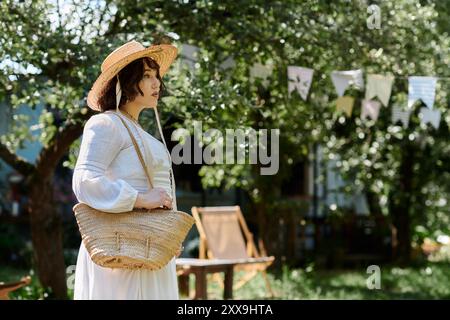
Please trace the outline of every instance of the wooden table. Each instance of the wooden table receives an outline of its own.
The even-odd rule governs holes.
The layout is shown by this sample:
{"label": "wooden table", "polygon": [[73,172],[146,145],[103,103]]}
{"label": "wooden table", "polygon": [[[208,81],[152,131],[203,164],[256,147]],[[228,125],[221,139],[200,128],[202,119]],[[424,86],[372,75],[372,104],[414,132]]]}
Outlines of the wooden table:
{"label": "wooden table", "polygon": [[210,273],[224,272],[225,275],[224,280],[224,299],[232,299],[233,295],[233,271],[235,266],[239,264],[245,264],[260,263],[260,259],[205,259],[183,258],[178,258],[176,261],[177,270],[179,282],[180,292],[189,296],[189,274],[195,274],[195,294],[194,299],[207,299],[207,274]]}
{"label": "wooden table", "polygon": [[0,300],[9,300],[9,293],[22,287],[30,284],[31,282],[31,278],[30,276],[26,276],[21,279],[21,280],[17,282],[9,283],[0,282]]}

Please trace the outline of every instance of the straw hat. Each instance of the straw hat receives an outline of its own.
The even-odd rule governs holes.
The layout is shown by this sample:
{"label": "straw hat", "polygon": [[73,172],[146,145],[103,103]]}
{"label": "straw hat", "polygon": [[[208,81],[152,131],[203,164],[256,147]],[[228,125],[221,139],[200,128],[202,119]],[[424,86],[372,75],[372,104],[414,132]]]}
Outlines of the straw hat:
{"label": "straw hat", "polygon": [[[177,56],[178,50],[175,46],[167,44],[152,45],[152,46],[146,48],[140,43],[134,40],[132,40],[117,48],[106,57],[101,66],[101,73],[94,83],[87,97],[87,103],[90,108],[97,111],[101,110],[97,102],[100,94],[108,82],[122,69],[131,62],[142,57],[149,57],[155,60],[160,65],[160,76],[163,77]],[[120,84],[118,80],[116,87],[116,91],[117,109],[121,95]]]}

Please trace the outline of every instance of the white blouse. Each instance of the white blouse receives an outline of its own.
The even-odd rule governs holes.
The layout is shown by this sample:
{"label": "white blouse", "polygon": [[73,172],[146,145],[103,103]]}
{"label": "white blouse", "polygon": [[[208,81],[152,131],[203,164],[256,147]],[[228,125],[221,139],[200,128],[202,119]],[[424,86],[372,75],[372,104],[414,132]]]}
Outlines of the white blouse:
{"label": "white blouse", "polygon": [[[85,124],[79,153],[73,174],[72,187],[78,201],[85,203],[94,208],[102,211],[114,213],[129,211],[133,209],[138,193],[147,191],[149,187],[147,179],[131,139],[127,130],[113,110],[92,116]],[[81,243],[76,266],[75,277],[74,299],[179,299],[176,271],[175,257],[163,268],[155,271],[147,270],[133,270],[105,268],[97,265],[92,261],[83,244]],[[125,116],[121,115],[128,125],[133,134],[142,153],[154,186],[164,188],[168,194],[172,196],[172,191],[170,181],[170,160],[164,145],[158,140],[138,126]],[[177,210],[175,196],[173,206]]]}

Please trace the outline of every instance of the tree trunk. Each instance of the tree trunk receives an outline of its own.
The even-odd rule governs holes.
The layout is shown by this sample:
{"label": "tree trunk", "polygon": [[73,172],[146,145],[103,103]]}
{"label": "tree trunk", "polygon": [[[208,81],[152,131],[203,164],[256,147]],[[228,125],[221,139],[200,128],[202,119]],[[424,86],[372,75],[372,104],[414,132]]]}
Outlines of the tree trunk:
{"label": "tree trunk", "polygon": [[368,190],[364,190],[366,195],[367,195],[367,199],[370,213],[375,216],[381,216],[382,214],[382,210],[379,204],[379,197],[373,192],[367,189]]}
{"label": "tree trunk", "polygon": [[410,216],[408,208],[400,206],[394,210],[398,210],[394,215],[393,223],[396,229],[397,239],[397,246],[395,252],[396,261],[402,265],[406,265],[410,262],[411,258],[411,225]]}
{"label": "tree trunk", "polygon": [[53,198],[53,185],[50,178],[46,176],[46,179],[40,178],[35,181],[31,187],[29,208],[30,212],[31,232],[34,251],[34,257],[38,276],[42,286],[51,289],[50,297],[58,299],[67,299],[67,291],[65,269],[62,240],[62,227],[61,218],[58,213]]}
{"label": "tree trunk", "polygon": [[391,193],[390,200],[390,210],[394,227],[396,228],[397,240],[397,248],[395,248],[395,257],[398,263],[405,265],[409,263],[411,259],[411,207],[412,203],[411,198],[414,192],[413,180],[414,176],[413,165],[414,167],[414,150],[412,146],[408,145],[404,148],[404,151],[400,168],[399,184],[399,188]]}

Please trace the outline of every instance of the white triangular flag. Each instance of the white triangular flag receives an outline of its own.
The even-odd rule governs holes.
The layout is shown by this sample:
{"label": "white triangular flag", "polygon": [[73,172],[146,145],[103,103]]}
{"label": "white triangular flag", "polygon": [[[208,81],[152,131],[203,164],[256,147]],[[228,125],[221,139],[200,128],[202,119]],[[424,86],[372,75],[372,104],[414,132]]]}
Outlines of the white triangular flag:
{"label": "white triangular flag", "polygon": [[332,81],[339,96],[343,96],[347,88],[352,85],[361,90],[364,88],[363,73],[361,69],[356,70],[340,71],[333,71],[331,74]]}
{"label": "white triangular flag", "polygon": [[251,81],[254,81],[254,79],[258,78],[262,79],[262,86],[267,87],[269,82],[268,81],[268,77],[272,74],[273,66],[272,64],[268,64],[264,65],[260,63],[254,63],[250,69],[250,77]]}
{"label": "white triangular flag", "polygon": [[295,89],[306,102],[311,83],[314,71],[313,69],[295,66],[288,66],[288,92],[290,96]]}
{"label": "white triangular flag", "polygon": [[410,109],[406,110],[402,110],[402,108],[395,106],[392,109],[392,123],[395,124],[399,121],[401,121],[403,126],[403,127],[407,128],[409,125],[409,121],[412,110]]}
{"label": "white triangular flag", "polygon": [[408,78],[409,82],[408,97],[408,108],[411,108],[415,102],[419,99],[421,99],[429,109],[433,109],[434,102],[435,98],[436,85],[437,79],[436,77],[430,77],[412,76]]}
{"label": "white triangular flag", "polygon": [[366,92],[365,99],[369,100],[377,96],[386,108],[387,104],[388,105],[391,93],[392,85],[394,80],[394,76],[385,76],[377,74],[368,74],[367,77]]}
{"label": "white triangular flag", "polygon": [[420,112],[419,117],[421,118],[421,122],[424,124],[431,123],[438,130],[441,118],[441,112],[438,110],[433,110],[424,107],[420,109]]}
{"label": "white triangular flag", "polygon": [[381,103],[375,100],[369,100],[363,99],[362,102],[361,119],[364,119],[368,117],[376,121],[378,118],[381,105]]}

